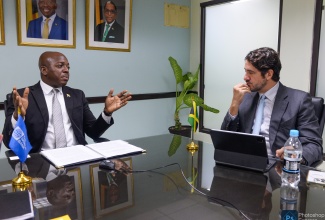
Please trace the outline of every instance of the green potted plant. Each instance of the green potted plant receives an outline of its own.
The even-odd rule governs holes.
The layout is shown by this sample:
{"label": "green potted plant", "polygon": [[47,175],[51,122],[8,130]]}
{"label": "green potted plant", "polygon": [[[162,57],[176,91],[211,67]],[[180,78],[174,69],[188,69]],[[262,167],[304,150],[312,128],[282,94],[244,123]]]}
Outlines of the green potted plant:
{"label": "green potted plant", "polygon": [[173,133],[173,130],[178,131],[182,130],[182,125],[179,118],[180,110],[187,108],[191,108],[193,105],[193,99],[196,103],[196,105],[202,107],[205,111],[209,111],[215,113],[219,113],[219,110],[206,105],[203,99],[199,97],[196,93],[191,93],[191,89],[192,89],[197,85],[200,68],[200,64],[195,74],[188,72],[184,74],[182,69],[174,58],[170,56],[168,59],[173,70],[174,75],[175,79],[176,91],[176,105],[174,115],[174,119],[175,125],[169,128],[170,132]]}

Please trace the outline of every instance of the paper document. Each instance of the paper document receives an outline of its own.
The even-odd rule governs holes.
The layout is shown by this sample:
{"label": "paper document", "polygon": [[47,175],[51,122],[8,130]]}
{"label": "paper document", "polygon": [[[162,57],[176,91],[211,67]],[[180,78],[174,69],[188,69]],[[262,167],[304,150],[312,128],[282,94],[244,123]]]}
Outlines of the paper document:
{"label": "paper document", "polygon": [[144,150],[143,149],[130,144],[125,141],[119,140],[114,140],[116,141],[111,141],[99,143],[91,144],[87,145],[88,147],[101,154],[106,158],[109,158],[121,155],[124,155],[135,152],[144,152]]}
{"label": "paper document", "polygon": [[317,171],[313,170],[309,170],[308,173],[307,179],[307,183],[314,183],[318,184],[325,185],[325,172]]}
{"label": "paper document", "polygon": [[126,142],[121,140],[114,140],[116,141],[111,141],[99,143],[91,144],[85,146],[81,145],[77,145],[69,147],[49,150],[43,151],[42,150],[40,154],[46,158],[57,168],[61,168],[86,162],[88,162],[115,157],[122,156],[134,153],[142,153],[146,151],[141,148],[137,147]]}

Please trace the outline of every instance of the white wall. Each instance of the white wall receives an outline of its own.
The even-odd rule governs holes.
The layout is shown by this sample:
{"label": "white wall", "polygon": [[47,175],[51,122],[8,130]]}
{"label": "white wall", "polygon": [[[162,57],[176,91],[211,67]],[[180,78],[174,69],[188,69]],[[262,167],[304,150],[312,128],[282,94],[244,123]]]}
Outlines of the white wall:
{"label": "white wall", "polygon": [[311,61],[312,53],[313,33],[315,2],[314,0],[284,0],[283,3],[282,31],[281,40],[280,56],[282,64],[282,68],[280,76],[280,81],[287,86],[309,92],[310,88],[310,79]]}
{"label": "white wall", "polygon": [[[0,101],[4,100],[7,93],[11,92],[13,86],[20,88],[35,84],[39,80],[38,59],[41,53],[48,50],[54,50],[64,53],[69,60],[71,68],[69,86],[83,90],[87,97],[100,96],[106,96],[110,88],[114,88],[116,92],[127,88],[133,94],[169,92],[175,91],[175,83],[173,73],[168,60],[169,55],[175,57],[184,69],[189,66],[189,53],[190,29],[171,27],[164,26],[164,0],[133,0],[132,19],[131,52],[125,52],[90,50],[85,50],[85,10],[86,0],[76,0],[76,49],[23,46],[17,46],[16,9],[16,1],[10,0],[3,0],[6,45],[0,45]],[[127,139],[168,133],[168,127],[173,125],[174,98],[139,101],[132,101],[124,108],[114,114],[115,124],[103,135],[110,139]],[[95,104],[90,106],[95,116],[99,115],[103,108],[103,104]],[[190,0],[170,0],[169,3],[190,6]],[[0,133],[3,129],[4,117],[3,110],[0,114]],[[186,114],[181,120],[186,121]]]}

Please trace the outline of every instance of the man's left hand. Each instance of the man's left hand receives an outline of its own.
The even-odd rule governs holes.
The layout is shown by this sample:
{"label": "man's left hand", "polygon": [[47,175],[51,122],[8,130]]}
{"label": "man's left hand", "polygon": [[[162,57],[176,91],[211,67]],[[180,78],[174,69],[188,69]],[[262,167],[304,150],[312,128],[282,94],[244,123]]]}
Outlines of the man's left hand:
{"label": "man's left hand", "polygon": [[106,114],[110,114],[124,106],[127,105],[128,101],[132,98],[130,93],[126,90],[125,90],[121,92],[116,95],[113,95],[114,90],[112,88],[109,92],[108,96],[106,97],[105,104],[105,108],[104,110]]}
{"label": "man's left hand", "polygon": [[276,157],[280,158],[282,161],[284,158],[284,147],[283,147],[280,149],[276,150]]}

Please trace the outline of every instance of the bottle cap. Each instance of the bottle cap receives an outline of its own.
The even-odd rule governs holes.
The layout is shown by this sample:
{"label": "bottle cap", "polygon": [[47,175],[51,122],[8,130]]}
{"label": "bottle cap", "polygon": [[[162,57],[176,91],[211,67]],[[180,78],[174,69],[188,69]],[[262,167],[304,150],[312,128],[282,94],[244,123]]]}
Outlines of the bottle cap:
{"label": "bottle cap", "polygon": [[299,136],[299,131],[297,130],[292,129],[291,131],[290,129],[290,136],[297,137]]}

